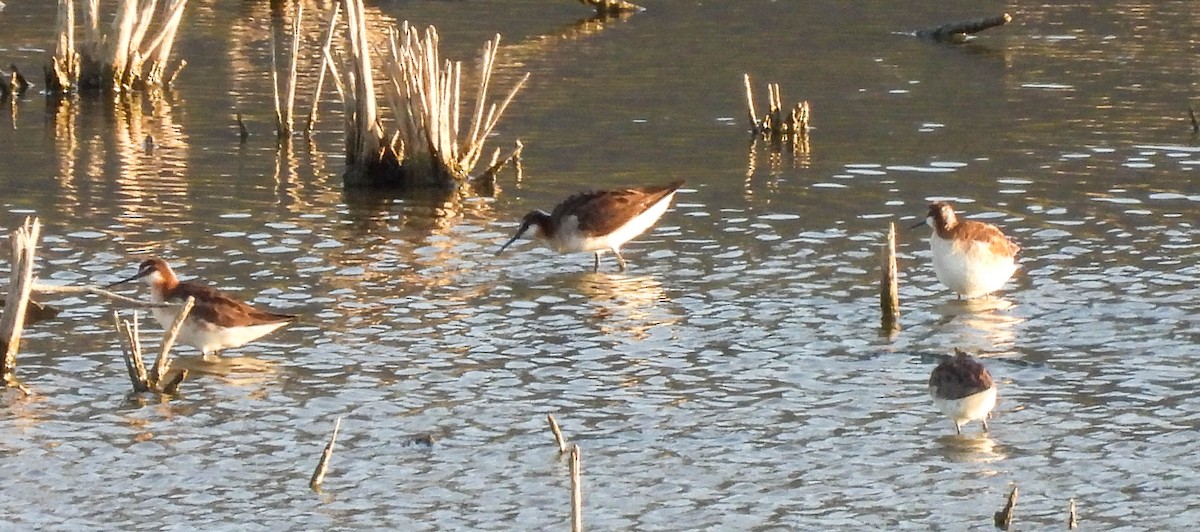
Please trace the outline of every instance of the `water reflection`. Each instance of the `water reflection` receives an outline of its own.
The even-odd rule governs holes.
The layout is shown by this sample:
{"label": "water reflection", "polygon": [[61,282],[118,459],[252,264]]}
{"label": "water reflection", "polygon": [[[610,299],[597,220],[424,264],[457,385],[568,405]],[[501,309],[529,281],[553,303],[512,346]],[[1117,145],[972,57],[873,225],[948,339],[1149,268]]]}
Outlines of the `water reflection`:
{"label": "water reflection", "polygon": [[980,432],[979,433],[947,434],[938,437],[933,441],[937,452],[948,461],[962,463],[989,463],[1004,460],[1008,456],[1005,448],[992,439],[988,433]]}
{"label": "water reflection", "polygon": [[655,276],[635,276],[601,271],[569,275],[576,276],[575,288],[588,298],[589,305],[594,309],[588,320],[597,329],[608,334],[615,334],[635,340],[648,339],[650,328],[674,324],[682,318],[675,312],[664,312],[663,306],[672,303],[661,283]]}
{"label": "water reflection", "polygon": [[190,374],[181,387],[185,392],[190,380],[203,376],[216,378],[223,382],[233,386],[242,387],[252,387],[276,380],[276,362],[245,355],[230,356],[222,354],[207,360],[202,356],[187,356],[173,357],[171,365],[172,370],[187,370]]}
{"label": "water reflection", "polygon": [[1011,313],[1015,306],[1013,302],[1003,297],[993,296],[966,300],[947,300],[932,310],[941,316],[936,322],[937,329],[950,334],[957,339],[956,345],[967,350],[1008,350],[1014,347],[1016,340],[1015,328],[1026,319]]}

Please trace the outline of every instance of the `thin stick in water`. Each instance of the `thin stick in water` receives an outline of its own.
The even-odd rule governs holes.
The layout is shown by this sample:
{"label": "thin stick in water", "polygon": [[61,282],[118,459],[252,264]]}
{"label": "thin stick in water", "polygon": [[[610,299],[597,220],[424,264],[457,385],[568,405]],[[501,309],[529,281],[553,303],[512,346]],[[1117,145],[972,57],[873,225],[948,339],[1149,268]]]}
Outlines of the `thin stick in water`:
{"label": "thin stick in water", "polygon": [[579,445],[574,445],[570,458],[571,490],[572,518],[572,532],[582,532],[583,528],[582,523],[582,501],[581,468],[580,458],[581,451]]}
{"label": "thin stick in water", "polygon": [[889,333],[897,331],[899,327],[898,278],[895,251],[896,243],[895,224],[890,222],[882,259],[882,272],[880,292],[880,304],[882,312],[882,328]]}
{"label": "thin stick in water", "polygon": [[547,419],[559,449],[560,454],[567,451],[567,446],[559,425],[552,414],[548,414]]}
{"label": "thin stick in water", "polygon": [[190,295],[185,301],[181,309],[177,315],[170,328],[166,331],[157,357],[152,369],[153,378],[155,384],[161,384],[169,368],[170,360],[169,354],[188,315],[194,306],[195,298]]}
{"label": "thin stick in water", "polygon": [[[330,16],[325,42],[322,48],[321,63],[315,90],[311,109],[307,119],[306,128],[306,133],[311,134],[315,127],[321,94],[326,72],[334,67],[329,57],[329,51],[331,47],[340,11],[341,3],[334,3],[333,11]],[[336,70],[333,74],[336,80]]]}
{"label": "thin stick in water", "polygon": [[328,463],[332,455],[335,442],[339,431],[342,418],[338,417],[330,440],[324,449],[318,464],[310,480],[310,488],[315,491],[319,491],[328,467]]}
{"label": "thin stick in water", "polygon": [[1076,512],[1076,503],[1074,498],[1070,498],[1069,503],[1068,528],[1071,530],[1077,529],[1078,526]]}

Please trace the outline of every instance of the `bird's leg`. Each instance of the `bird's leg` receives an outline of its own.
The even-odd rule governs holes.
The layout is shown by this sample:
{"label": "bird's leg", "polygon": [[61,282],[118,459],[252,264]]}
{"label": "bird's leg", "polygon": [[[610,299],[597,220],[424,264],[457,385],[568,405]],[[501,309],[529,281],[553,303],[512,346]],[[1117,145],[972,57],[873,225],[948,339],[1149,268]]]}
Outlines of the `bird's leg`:
{"label": "bird's leg", "polygon": [[986,416],[982,419],[982,423],[983,429],[985,433],[989,431],[989,429],[987,421],[987,417]]}
{"label": "bird's leg", "polygon": [[594,264],[594,272],[598,272],[600,265],[600,254],[601,253],[597,252],[593,254],[595,259]]}
{"label": "bird's leg", "polygon": [[960,435],[962,434],[961,429],[961,424],[956,420],[954,421],[955,425],[957,434]]}
{"label": "bird's leg", "polygon": [[619,268],[622,272],[626,271],[627,267],[626,261],[623,258],[619,250],[615,248],[612,250],[615,255],[617,259],[619,264]]}

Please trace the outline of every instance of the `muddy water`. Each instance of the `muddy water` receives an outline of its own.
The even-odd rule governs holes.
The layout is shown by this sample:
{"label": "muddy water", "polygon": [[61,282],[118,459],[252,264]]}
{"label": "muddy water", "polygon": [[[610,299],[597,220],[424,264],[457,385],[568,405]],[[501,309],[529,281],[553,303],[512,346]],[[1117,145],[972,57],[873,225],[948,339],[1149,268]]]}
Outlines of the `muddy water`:
{"label": "muddy water", "polygon": [[[552,412],[583,451],[586,526],[608,530],[909,528],[986,529],[1014,482],[1022,489],[1017,521],[1029,528],[1061,527],[1070,497],[1089,529],[1184,529],[1198,520],[1195,444],[1200,410],[1196,357],[1199,148],[1186,117],[1194,93],[1196,17],[1189,2],[1009,3],[1014,22],[958,47],[918,41],[903,33],[942,22],[997,14],[994,3],[930,7],[836,2],[644,2],[649,10],[626,20],[596,23],[575,2],[372,2],[371,20],[437,24],[448,55],[469,60],[487,37],[504,34],[497,84],[534,74],[491,144],[526,143],[522,178],[504,173],[497,196],[453,203],[340,188],[340,105],[326,102],[312,143],[298,138],[282,153],[273,139],[267,32],[284,21],[258,2],[212,1],[191,3],[179,53],[190,63],[171,94],[108,103],[92,98],[48,106],[38,94],[4,105],[6,127],[0,129],[0,225],[11,228],[29,214],[46,224],[39,273],[47,281],[76,284],[112,282],[150,253],[167,257],[182,276],[206,280],[263,306],[303,315],[301,322],[208,365],[182,354],[193,374],[177,399],[130,398],[108,303],[90,298],[61,298],[62,316],[27,331],[18,372],[36,396],[5,395],[0,434],[6,519],[27,528],[343,528],[540,530],[566,526],[569,482],[543,418]],[[953,200],[966,215],[998,224],[1023,245],[1022,272],[997,298],[959,303],[932,276],[924,230],[900,233],[903,330],[891,339],[877,332],[877,250],[889,222],[912,226],[932,198]],[[664,182],[679,178],[689,183],[656,229],[627,247],[628,273],[525,243],[494,256],[521,216],[582,188]],[[987,436],[971,424],[962,438],[930,405],[925,384],[935,356],[957,347],[976,353],[999,379],[1001,399]],[[810,100],[815,121],[808,145],[776,150],[747,136],[742,74],[751,73],[762,108],[767,81],[780,83],[785,103]],[[11,1],[0,14],[0,58],[36,73],[52,43],[53,4]],[[307,479],[337,416],[344,424],[322,495],[308,491]],[[241,111],[253,135],[239,145],[232,119]],[[313,80],[305,75],[300,107],[306,112]],[[305,38],[316,43],[322,30],[311,16]]]}

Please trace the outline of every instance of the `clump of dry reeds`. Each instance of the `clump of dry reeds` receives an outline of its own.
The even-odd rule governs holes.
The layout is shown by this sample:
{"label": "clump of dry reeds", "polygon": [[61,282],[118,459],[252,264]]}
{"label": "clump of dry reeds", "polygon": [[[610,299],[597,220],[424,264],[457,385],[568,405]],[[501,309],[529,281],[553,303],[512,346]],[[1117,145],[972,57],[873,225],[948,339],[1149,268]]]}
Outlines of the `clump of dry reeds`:
{"label": "clump of dry reeds", "polygon": [[384,127],[377,100],[375,76],[361,0],[348,0],[346,8],[348,57],[338,84],[345,104],[347,161],[346,184],[412,187],[453,187],[469,181],[471,173],[482,157],[485,143],[513,98],[528,78],[528,73],[512,88],[500,103],[489,102],[488,91],[500,37],[485,44],[480,61],[479,80],[473,109],[468,113],[462,102],[462,63],[457,61],[441,60],[438,48],[438,33],[433,26],[421,31],[405,23],[399,30],[390,32],[380,70],[385,77],[382,90],[391,114],[388,128]]}
{"label": "clump of dry reeds", "polygon": [[158,11],[158,0],[119,0],[111,30],[106,32],[101,26],[99,0],[88,0],[84,10],[83,43],[76,43],[74,0],[59,0],[57,23],[58,38],[52,63],[45,68],[47,90],[62,93],[80,89],[116,92],[168,86],[187,63],[181,60],[167,73],[172,50],[187,0],[166,0]]}

